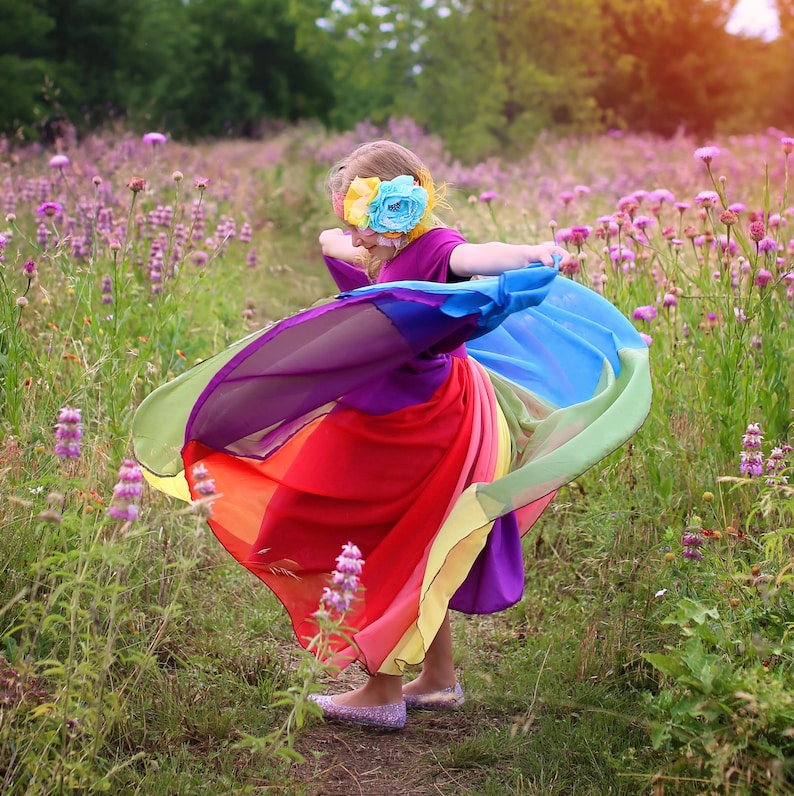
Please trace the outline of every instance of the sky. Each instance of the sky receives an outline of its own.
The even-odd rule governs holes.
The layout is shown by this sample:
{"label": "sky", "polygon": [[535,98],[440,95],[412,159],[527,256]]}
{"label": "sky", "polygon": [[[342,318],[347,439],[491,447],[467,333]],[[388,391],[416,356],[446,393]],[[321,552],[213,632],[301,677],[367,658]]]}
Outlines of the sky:
{"label": "sky", "polygon": [[778,19],[773,0],[740,0],[726,28],[730,32],[735,33],[742,32],[748,35],[759,36],[767,40],[775,39],[779,33]]}

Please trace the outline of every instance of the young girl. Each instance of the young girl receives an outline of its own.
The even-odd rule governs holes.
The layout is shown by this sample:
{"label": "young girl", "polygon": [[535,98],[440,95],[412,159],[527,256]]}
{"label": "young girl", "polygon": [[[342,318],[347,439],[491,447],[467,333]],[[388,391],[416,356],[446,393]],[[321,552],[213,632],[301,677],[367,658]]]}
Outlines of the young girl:
{"label": "young girl", "polygon": [[[361,592],[344,619],[353,630],[353,643],[337,639],[328,662],[343,667],[357,660],[370,674],[364,686],[344,694],[314,697],[328,718],[398,730],[406,722],[406,708],[453,709],[464,703],[453,665],[449,608],[474,614],[500,611],[519,600],[524,586],[521,538],[561,486],[624,442],[643,422],[650,400],[647,348],[629,322],[595,293],[558,275],[557,265],[569,255],[554,245],[473,244],[439,222],[432,211],[439,198],[430,174],[415,154],[392,142],[379,141],[361,146],[331,170],[329,182],[334,210],[345,229],[325,230],[319,237],[328,267],[345,293],[252,336],[154,392],[139,408],[133,427],[136,455],[161,489],[184,473],[191,496],[199,496],[209,473],[219,495],[208,524],[228,550],[272,589],[289,612],[298,640],[305,646],[317,632],[315,613],[343,544],[353,542],[362,552]],[[403,686],[404,668],[421,663],[420,676]]]}

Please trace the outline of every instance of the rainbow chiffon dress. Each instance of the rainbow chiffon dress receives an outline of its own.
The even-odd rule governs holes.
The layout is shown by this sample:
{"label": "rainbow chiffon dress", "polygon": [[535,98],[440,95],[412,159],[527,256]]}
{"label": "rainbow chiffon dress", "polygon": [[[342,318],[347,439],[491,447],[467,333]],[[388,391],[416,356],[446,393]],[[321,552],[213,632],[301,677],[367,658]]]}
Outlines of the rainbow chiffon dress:
{"label": "rainbow chiffon dress", "polygon": [[[399,279],[366,286],[359,270],[332,259],[326,262],[343,293],[246,337],[149,394],[133,419],[133,450],[151,484],[185,500],[199,497],[192,469],[202,463],[217,486],[209,526],[226,549],[275,593],[290,615],[298,641],[306,647],[318,631],[314,616],[343,544],[353,541],[363,553],[362,591],[344,620],[353,636],[334,638],[326,660],[342,668],[356,659],[370,672],[396,673],[422,660],[448,608],[471,613],[492,613],[519,601],[524,583],[521,537],[546,507],[556,490],[624,443],[640,427],[649,410],[651,394],[648,347],[627,319],[600,295],[542,265],[457,284]],[[420,258],[426,246],[455,245],[462,240],[453,230],[429,232],[405,250]]]}

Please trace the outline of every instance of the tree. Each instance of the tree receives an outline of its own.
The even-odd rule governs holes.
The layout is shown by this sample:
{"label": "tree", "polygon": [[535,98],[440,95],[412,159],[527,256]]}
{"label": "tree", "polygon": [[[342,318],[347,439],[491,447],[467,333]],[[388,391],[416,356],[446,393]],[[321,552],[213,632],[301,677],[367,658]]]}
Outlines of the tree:
{"label": "tree", "polygon": [[41,116],[43,93],[48,66],[42,55],[45,38],[55,23],[46,14],[45,3],[40,0],[0,0],[0,17],[3,21],[0,30],[0,93],[3,98],[0,108],[0,130],[11,132],[31,127]]}
{"label": "tree", "polygon": [[456,153],[472,156],[491,151],[509,152],[523,148],[544,129],[579,130],[592,127],[598,123],[598,110],[592,97],[600,79],[597,66],[604,25],[599,4],[593,0],[469,0],[449,6],[449,13],[437,17],[428,31],[428,44],[424,49],[416,105],[417,117],[449,139]]}
{"label": "tree", "polygon": [[599,105],[611,112],[614,122],[636,130],[670,135],[681,129],[704,135],[712,134],[721,119],[731,118],[740,110],[741,96],[737,88],[743,78],[734,68],[738,41],[724,29],[736,0],[667,0],[663,3],[653,0],[606,0],[603,10],[612,44],[605,54],[612,53],[603,63],[603,79],[596,95]]}
{"label": "tree", "polygon": [[282,0],[192,0],[187,6],[186,28],[191,41],[190,53],[179,67],[184,89],[179,96],[180,102],[170,104],[181,128],[192,133],[219,134],[223,132],[252,133],[261,121],[271,119],[290,121],[307,117],[321,118],[327,114],[332,102],[329,77],[322,64],[296,51],[296,27]]}

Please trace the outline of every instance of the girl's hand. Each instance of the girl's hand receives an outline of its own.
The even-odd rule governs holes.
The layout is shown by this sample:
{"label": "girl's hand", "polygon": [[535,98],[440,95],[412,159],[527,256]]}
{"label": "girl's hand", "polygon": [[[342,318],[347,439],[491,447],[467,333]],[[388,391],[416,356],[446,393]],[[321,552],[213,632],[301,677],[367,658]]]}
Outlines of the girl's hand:
{"label": "girl's hand", "polygon": [[567,250],[557,245],[550,241],[535,245],[526,245],[528,259],[528,263],[539,262],[547,266],[554,267],[553,255],[560,256],[560,261],[559,265],[561,270],[572,261],[572,256]]}

